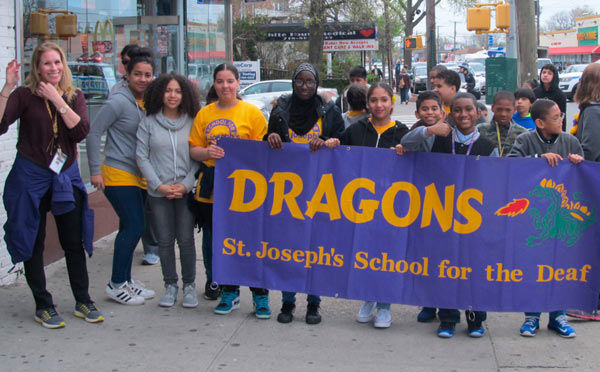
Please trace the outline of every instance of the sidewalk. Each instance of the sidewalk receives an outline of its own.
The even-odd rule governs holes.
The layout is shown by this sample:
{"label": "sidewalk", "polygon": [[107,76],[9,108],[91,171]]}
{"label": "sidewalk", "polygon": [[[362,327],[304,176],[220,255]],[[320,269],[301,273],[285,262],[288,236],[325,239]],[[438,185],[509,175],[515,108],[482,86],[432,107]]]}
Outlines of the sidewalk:
{"label": "sidewalk", "polygon": [[[176,306],[167,309],[158,307],[158,298],[150,300],[143,306],[123,306],[107,299],[104,290],[111,269],[113,234],[95,243],[96,250],[92,259],[88,260],[92,297],[106,317],[103,324],[88,324],[72,315],[74,303],[68,282],[64,259],[47,268],[48,285],[58,309],[68,323],[66,329],[46,330],[33,321],[34,303],[23,277],[10,287],[0,288],[0,364],[5,371],[303,371],[538,371],[550,369],[562,369],[570,371],[598,371],[600,356],[597,352],[600,323],[572,322],[578,334],[576,339],[563,339],[547,330],[547,314],[542,315],[541,328],[535,338],[519,337],[518,330],[523,320],[523,314],[489,313],[485,336],[481,340],[467,337],[464,316],[453,339],[440,339],[434,334],[439,323],[422,324],[416,322],[417,307],[392,305],[393,324],[390,329],[376,330],[371,324],[359,324],[354,319],[360,305],[358,301],[324,298],[322,305],[323,322],[311,327],[304,322],[306,304],[304,295],[299,295],[295,321],[282,326],[275,319],[281,304],[281,294],[277,291],[271,291],[272,320],[257,320],[251,312],[252,302],[249,290],[242,287],[241,308],[224,317],[212,313],[216,303],[201,299],[198,309],[185,309],[180,306],[181,291]],[[134,261],[133,275],[161,295],[163,290],[160,266],[141,266],[142,252],[139,246]],[[197,282],[199,296],[203,291],[204,279],[202,259],[199,255]],[[196,243],[199,254],[201,240],[197,234]]]}

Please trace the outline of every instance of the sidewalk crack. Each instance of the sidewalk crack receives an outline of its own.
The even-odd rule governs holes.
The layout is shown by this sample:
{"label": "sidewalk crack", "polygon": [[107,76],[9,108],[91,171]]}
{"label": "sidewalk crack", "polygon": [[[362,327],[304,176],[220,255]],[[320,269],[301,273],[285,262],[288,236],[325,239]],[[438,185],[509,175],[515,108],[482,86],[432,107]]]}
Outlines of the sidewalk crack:
{"label": "sidewalk crack", "polygon": [[242,327],[246,322],[252,315],[252,313],[249,313],[239,324],[231,335],[226,341],[216,354],[209,364],[205,370],[205,371],[209,372],[211,369],[215,364],[217,360],[224,352],[226,348],[230,345],[232,340],[239,332]]}

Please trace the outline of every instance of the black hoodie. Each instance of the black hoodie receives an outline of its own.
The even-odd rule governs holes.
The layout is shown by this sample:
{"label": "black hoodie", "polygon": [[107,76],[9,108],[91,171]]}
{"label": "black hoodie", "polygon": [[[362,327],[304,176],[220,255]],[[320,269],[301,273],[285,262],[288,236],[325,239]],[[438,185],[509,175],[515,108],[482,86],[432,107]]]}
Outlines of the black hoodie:
{"label": "black hoodie", "polygon": [[565,118],[563,120],[563,126],[562,130],[566,132],[566,97],[560,89],[559,84],[559,74],[557,69],[553,64],[548,64],[543,67],[541,71],[547,69],[553,72],[553,79],[549,90],[546,90],[543,84],[540,79],[540,84],[537,88],[533,89],[537,99],[546,98],[556,102],[561,112],[565,114]]}
{"label": "black hoodie", "polygon": [[342,145],[359,146],[385,148],[390,148],[400,144],[401,139],[408,131],[408,127],[397,120],[394,126],[388,129],[380,135],[376,131],[368,118],[365,118],[351,125],[345,130],[340,139]]}

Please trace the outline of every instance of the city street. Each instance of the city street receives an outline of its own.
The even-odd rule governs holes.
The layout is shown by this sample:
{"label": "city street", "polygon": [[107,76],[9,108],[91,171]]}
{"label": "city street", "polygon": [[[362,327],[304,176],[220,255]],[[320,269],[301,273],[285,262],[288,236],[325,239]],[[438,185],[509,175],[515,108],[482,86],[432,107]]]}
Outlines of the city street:
{"label": "city street", "polygon": [[[393,323],[390,329],[376,329],[370,324],[359,324],[354,320],[361,302],[324,297],[322,304],[323,322],[318,325],[308,325],[303,321],[306,308],[305,295],[298,295],[296,316],[293,323],[284,325],[275,321],[281,302],[280,291],[271,291],[270,303],[273,313],[271,320],[260,320],[253,317],[250,291],[242,287],[241,308],[226,316],[213,314],[215,303],[201,299],[197,309],[185,309],[178,303],[172,308],[158,307],[158,297],[163,295],[161,266],[141,266],[142,254],[139,246],[134,259],[133,276],[156,291],[158,296],[141,306],[123,306],[107,299],[104,290],[110,274],[114,233],[95,243],[95,254],[88,262],[92,297],[106,317],[103,324],[88,324],[72,315],[74,302],[68,283],[64,259],[47,267],[48,287],[54,297],[54,302],[67,323],[66,329],[46,330],[33,321],[34,303],[24,278],[20,277],[16,284],[0,288],[0,313],[4,314],[4,320],[0,325],[0,364],[5,371],[66,371],[79,370],[102,371],[346,371],[478,371],[503,372],[559,370],[578,371],[596,371],[600,361],[597,351],[600,323],[571,321],[578,334],[575,339],[563,339],[546,329],[547,314],[542,315],[541,328],[534,339],[519,336],[519,328],[524,318],[522,313],[489,313],[483,339],[468,338],[464,316],[453,339],[439,339],[435,332],[439,323],[422,324],[416,321],[417,307],[392,304]],[[203,293],[204,277],[200,244],[202,236],[196,235],[198,276],[196,280],[199,294]]]}

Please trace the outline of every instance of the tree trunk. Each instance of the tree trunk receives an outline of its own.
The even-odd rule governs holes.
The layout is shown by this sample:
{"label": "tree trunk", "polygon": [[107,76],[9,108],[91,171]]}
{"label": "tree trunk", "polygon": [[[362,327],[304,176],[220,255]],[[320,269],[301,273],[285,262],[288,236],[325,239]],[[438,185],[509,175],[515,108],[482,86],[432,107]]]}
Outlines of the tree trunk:
{"label": "tree trunk", "polygon": [[309,17],[309,63],[313,64],[319,72],[323,71],[322,64],[323,66],[323,47],[324,41],[323,37],[324,29],[324,25],[326,21],[325,12],[325,5],[324,0],[310,0]]}

